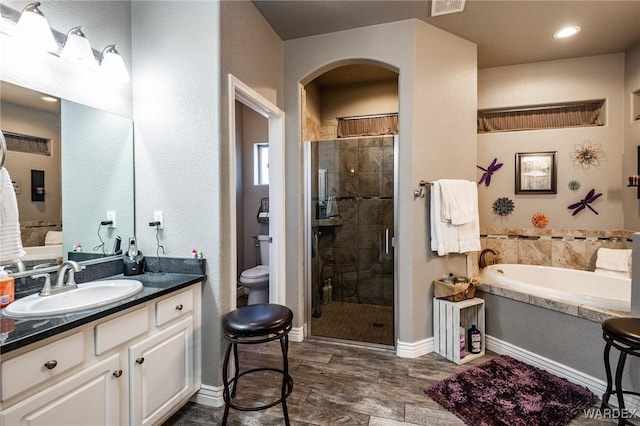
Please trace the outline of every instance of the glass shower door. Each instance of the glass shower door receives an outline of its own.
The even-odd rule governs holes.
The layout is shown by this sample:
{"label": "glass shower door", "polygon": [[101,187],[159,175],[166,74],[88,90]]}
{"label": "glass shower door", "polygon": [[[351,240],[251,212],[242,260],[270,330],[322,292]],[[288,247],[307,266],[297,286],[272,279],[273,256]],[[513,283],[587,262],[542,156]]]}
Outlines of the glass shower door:
{"label": "glass shower door", "polygon": [[308,280],[309,336],[314,337],[362,342],[380,345],[394,345],[394,252],[393,245],[394,223],[394,136],[339,139],[308,142],[308,211],[310,226],[310,256]]}

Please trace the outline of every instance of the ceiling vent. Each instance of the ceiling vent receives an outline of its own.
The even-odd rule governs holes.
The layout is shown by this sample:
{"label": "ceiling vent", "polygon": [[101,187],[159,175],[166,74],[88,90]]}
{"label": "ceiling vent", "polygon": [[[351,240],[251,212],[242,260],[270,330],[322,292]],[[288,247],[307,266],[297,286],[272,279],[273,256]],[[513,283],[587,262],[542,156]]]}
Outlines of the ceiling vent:
{"label": "ceiling vent", "polygon": [[464,10],[465,0],[432,0],[431,9],[431,17],[442,15],[461,12]]}

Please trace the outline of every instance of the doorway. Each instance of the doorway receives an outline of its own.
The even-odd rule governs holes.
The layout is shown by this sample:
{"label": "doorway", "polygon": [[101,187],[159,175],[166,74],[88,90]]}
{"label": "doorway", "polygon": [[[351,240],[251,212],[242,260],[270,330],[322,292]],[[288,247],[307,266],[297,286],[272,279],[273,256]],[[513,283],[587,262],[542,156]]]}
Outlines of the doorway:
{"label": "doorway", "polygon": [[394,346],[394,311],[395,300],[394,277],[394,252],[393,243],[395,219],[394,206],[395,149],[397,136],[375,136],[306,142],[307,202],[311,246],[307,287],[308,295],[308,320],[310,337],[351,341],[375,345]]}
{"label": "doorway", "polygon": [[[285,305],[285,261],[286,257],[284,187],[284,112],[268,100],[233,75],[229,74],[228,84],[229,90],[229,164],[231,176],[236,176],[236,164],[237,160],[236,153],[236,101],[268,119],[269,167],[268,173],[269,191],[269,221],[268,230],[271,240],[269,251],[269,302]],[[230,179],[229,186],[230,201],[229,205],[230,213],[230,233],[233,237],[230,243],[231,252],[228,265],[230,272],[230,276],[234,278],[238,276],[238,268],[237,243],[236,238],[238,226],[237,213],[237,179]],[[234,284],[229,294],[229,300],[231,311],[237,307],[237,292]]]}

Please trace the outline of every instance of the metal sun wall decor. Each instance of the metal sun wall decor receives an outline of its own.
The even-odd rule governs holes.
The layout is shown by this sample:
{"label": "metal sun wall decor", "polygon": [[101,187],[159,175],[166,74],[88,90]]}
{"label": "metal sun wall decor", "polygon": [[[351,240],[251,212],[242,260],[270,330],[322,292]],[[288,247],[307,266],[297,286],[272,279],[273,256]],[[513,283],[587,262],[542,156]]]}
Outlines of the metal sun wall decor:
{"label": "metal sun wall decor", "polygon": [[595,189],[591,189],[587,194],[585,198],[576,203],[570,205],[567,209],[573,209],[572,217],[574,216],[586,208],[592,211],[593,213],[598,214],[598,213],[590,204],[596,200],[604,194],[601,193],[595,194]]}
{"label": "metal sun wall decor", "polygon": [[579,181],[575,180],[571,180],[568,184],[568,188],[572,191],[577,191],[580,187],[581,185]]}
{"label": "metal sun wall decor", "polygon": [[534,226],[538,228],[543,228],[547,226],[549,222],[548,218],[547,217],[544,213],[535,213],[532,218],[531,221]]}
{"label": "metal sun wall decor", "polygon": [[503,163],[497,163],[497,158],[496,157],[486,169],[480,166],[476,166],[480,169],[484,171],[483,175],[482,175],[478,183],[480,186],[483,182],[487,188],[490,184],[492,175],[503,166]]}
{"label": "metal sun wall decor", "polygon": [[513,212],[515,206],[513,201],[507,197],[502,197],[495,200],[492,207],[494,213],[500,216],[507,216]]}
{"label": "metal sun wall decor", "polygon": [[601,161],[604,161],[605,153],[602,148],[602,144],[593,144],[590,140],[585,140],[581,145],[576,143],[574,152],[571,154],[571,158],[574,162],[574,167],[576,168],[581,167],[584,171],[588,173],[591,166],[600,167]]}

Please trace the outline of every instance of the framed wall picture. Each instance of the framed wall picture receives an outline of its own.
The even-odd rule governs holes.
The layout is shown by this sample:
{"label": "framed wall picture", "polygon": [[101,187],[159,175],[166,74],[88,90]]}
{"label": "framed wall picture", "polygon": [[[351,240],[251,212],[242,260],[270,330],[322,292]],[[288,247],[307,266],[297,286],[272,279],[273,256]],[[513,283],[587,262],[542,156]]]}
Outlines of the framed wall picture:
{"label": "framed wall picture", "polygon": [[557,194],[557,167],[556,156],[557,152],[530,152],[528,153],[516,153],[515,161],[515,194]]}

